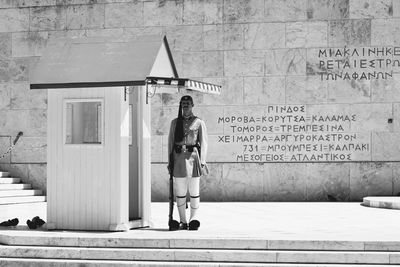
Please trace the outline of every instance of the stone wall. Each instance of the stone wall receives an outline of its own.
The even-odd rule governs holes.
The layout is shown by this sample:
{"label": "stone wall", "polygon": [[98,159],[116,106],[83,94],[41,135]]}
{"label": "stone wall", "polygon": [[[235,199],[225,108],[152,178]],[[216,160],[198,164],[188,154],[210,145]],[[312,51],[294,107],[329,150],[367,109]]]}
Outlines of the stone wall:
{"label": "stone wall", "polygon": [[[29,72],[43,52],[49,39],[65,36],[132,36],[148,34],[166,34],[173,54],[179,75],[222,85],[224,90],[220,96],[194,94],[195,105],[194,112],[207,122],[210,142],[209,163],[212,173],[202,181],[202,199],[210,201],[323,201],[335,199],[343,201],[361,200],[365,195],[397,195],[400,190],[400,1],[396,0],[201,0],[160,1],[122,0],[0,0],[0,153],[5,150],[19,130],[25,133],[12,154],[0,160],[0,168],[18,175],[35,186],[45,189],[46,177],[46,91],[29,91]],[[176,116],[180,95],[155,95],[152,99],[152,198],[156,201],[167,201],[166,141],[170,120]]]}

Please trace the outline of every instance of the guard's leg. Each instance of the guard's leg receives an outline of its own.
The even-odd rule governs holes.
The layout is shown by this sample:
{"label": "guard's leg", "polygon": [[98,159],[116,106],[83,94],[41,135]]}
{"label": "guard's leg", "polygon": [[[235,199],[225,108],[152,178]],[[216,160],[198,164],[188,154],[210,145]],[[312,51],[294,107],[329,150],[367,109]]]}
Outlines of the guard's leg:
{"label": "guard's leg", "polygon": [[185,177],[180,177],[176,178],[175,176],[175,184],[176,200],[179,214],[180,218],[180,222],[185,223],[187,223],[186,216],[186,196],[188,188],[188,179]]}
{"label": "guard's leg", "polygon": [[200,184],[200,177],[191,177],[193,178],[189,178],[189,184],[190,204],[190,208],[191,206],[190,213],[190,222],[194,222],[193,223],[189,225],[190,229],[195,230],[199,227],[200,224],[198,218],[197,218],[200,200],[200,188],[199,190]]}

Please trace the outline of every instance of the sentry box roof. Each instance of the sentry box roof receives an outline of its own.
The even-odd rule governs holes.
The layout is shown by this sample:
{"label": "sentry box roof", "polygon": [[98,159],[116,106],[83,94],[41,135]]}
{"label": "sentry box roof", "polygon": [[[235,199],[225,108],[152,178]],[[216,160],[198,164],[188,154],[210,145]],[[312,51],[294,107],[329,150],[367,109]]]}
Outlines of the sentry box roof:
{"label": "sentry box roof", "polygon": [[68,88],[126,86],[150,85],[155,88],[157,93],[174,93],[182,89],[199,91],[204,93],[219,94],[222,87],[216,85],[183,78],[179,78],[166,37],[156,36],[141,36],[136,38],[56,38],[50,41],[45,52],[31,73],[30,89],[45,89]]}

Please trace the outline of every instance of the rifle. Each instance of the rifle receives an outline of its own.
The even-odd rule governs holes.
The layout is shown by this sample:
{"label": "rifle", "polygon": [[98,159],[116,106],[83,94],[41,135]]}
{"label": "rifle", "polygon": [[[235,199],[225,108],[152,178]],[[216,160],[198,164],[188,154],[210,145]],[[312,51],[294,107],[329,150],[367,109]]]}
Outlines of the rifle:
{"label": "rifle", "polygon": [[173,180],[173,177],[174,161],[173,153],[172,151],[169,155],[169,168],[168,168],[170,173],[169,184],[169,219],[168,223],[169,227],[169,231],[174,231],[179,229],[179,222],[173,219],[174,198]]}

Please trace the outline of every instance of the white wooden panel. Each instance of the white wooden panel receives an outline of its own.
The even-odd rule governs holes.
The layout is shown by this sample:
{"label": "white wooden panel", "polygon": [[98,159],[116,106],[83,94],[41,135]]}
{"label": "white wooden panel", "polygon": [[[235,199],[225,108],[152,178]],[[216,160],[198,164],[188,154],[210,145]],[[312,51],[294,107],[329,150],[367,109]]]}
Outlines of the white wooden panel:
{"label": "white wooden panel", "polygon": [[[92,88],[90,89],[65,89],[49,90],[48,143],[48,221],[55,224],[56,229],[67,229],[108,230],[111,224],[127,223],[129,212],[128,155],[129,132],[128,127],[128,102],[124,101],[124,88]],[[101,145],[87,145],[65,144],[64,136],[63,99],[71,99],[104,98],[103,107],[103,141]]]}
{"label": "white wooden panel", "polygon": [[150,225],[150,221],[151,215],[150,211],[151,199],[151,120],[150,103],[146,103],[146,92],[145,87],[140,87],[139,92],[140,112],[138,112],[139,127],[139,133],[140,133],[138,142],[139,146],[139,181],[140,195],[141,217],[143,226],[147,226]]}

